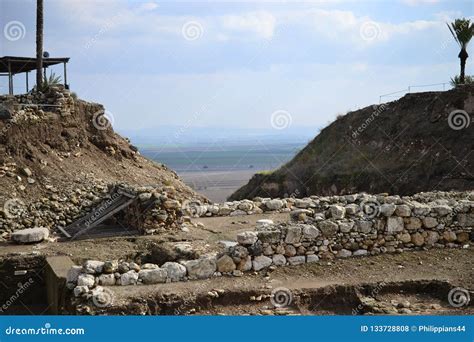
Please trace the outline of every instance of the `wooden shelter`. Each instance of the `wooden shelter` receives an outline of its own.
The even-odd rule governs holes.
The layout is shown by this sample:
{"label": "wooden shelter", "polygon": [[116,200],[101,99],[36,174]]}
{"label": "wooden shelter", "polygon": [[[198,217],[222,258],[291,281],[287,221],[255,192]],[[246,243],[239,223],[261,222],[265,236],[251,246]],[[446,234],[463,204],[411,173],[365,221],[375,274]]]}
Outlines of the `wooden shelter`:
{"label": "wooden shelter", "polygon": [[[26,57],[5,56],[0,58],[0,76],[8,76],[8,82],[9,94],[13,96],[13,77],[15,74],[24,73],[26,74],[26,92],[30,91],[29,90],[29,84],[28,75],[30,71],[36,70],[36,58]],[[44,78],[46,78],[46,71],[47,67],[54,65],[61,64],[64,66],[63,77],[65,87],[68,88],[67,79],[67,68],[66,66],[70,58],[66,57],[61,58],[43,58],[43,62]]]}

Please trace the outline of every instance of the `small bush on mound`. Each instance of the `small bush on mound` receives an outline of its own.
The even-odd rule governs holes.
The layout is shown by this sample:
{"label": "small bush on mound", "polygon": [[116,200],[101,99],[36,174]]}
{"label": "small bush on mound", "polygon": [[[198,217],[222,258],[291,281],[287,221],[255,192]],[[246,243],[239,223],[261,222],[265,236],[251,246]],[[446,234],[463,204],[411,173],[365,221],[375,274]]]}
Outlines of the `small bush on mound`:
{"label": "small bush on mound", "polygon": [[257,174],[262,175],[269,175],[273,173],[273,170],[263,170],[258,172],[257,173]]}
{"label": "small bush on mound", "polygon": [[474,84],[474,76],[468,76],[470,75],[465,76],[465,78],[464,83],[461,83],[460,81],[460,77],[461,76],[457,75],[452,78],[451,79],[450,84],[454,87],[459,86],[457,85],[468,84]]}
{"label": "small bush on mound", "polygon": [[51,73],[49,76],[44,79],[42,83],[38,88],[38,90],[44,93],[52,86],[55,86],[63,84],[62,83],[61,77],[56,75],[55,73]]}

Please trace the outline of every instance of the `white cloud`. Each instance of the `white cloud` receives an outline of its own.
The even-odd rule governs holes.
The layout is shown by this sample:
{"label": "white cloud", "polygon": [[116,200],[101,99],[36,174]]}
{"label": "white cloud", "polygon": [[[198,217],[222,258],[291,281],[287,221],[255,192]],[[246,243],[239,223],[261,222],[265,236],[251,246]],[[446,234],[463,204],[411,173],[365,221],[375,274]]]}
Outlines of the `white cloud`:
{"label": "white cloud", "polygon": [[157,3],[153,2],[149,2],[141,4],[138,8],[139,11],[152,11],[158,8],[160,6]]}
{"label": "white cloud", "polygon": [[435,4],[439,3],[439,0],[402,0],[402,3],[412,6],[414,6],[426,4]]}
{"label": "white cloud", "polygon": [[240,15],[227,15],[220,18],[220,22],[223,29],[226,30],[246,32],[253,32],[259,37],[263,38],[268,39],[272,38],[274,33],[276,22],[276,18],[269,12],[260,11],[258,12],[251,12]]}

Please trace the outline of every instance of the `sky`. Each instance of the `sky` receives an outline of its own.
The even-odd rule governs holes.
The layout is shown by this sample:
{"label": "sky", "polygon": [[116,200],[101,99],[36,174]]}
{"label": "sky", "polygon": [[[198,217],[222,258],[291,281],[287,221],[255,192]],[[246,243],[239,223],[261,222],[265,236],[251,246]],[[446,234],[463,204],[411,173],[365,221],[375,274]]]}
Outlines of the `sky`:
{"label": "sky", "polygon": [[[338,115],[378,102],[381,95],[406,89],[410,86],[444,83],[459,72],[458,48],[446,26],[446,22],[459,17],[474,17],[474,1],[409,0],[351,1],[221,1],[199,1],[45,0],[44,48],[53,57],[72,57],[68,66],[68,79],[71,88],[80,98],[104,104],[116,130],[120,132],[148,132],[169,127],[181,127],[183,135],[193,134],[193,128],[213,128],[223,134],[234,129],[250,129],[273,130],[278,133],[317,130],[333,120]],[[0,55],[35,56],[35,0],[0,0]],[[24,92],[24,75],[15,76],[15,93]],[[474,52],[471,45],[466,74],[474,74]],[[418,91],[443,89],[442,84],[437,86],[410,88]],[[4,76],[0,80],[0,92],[6,93],[7,80]],[[52,69],[62,76],[62,67]],[[397,98],[386,96],[383,102]]]}

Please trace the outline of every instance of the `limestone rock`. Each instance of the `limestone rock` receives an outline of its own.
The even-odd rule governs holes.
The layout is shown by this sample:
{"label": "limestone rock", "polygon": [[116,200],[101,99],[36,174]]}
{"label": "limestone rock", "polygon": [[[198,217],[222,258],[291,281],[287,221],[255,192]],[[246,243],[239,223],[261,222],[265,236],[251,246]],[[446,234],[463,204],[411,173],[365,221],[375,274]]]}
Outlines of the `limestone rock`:
{"label": "limestone rock", "polygon": [[369,233],[371,230],[373,226],[373,224],[371,221],[359,220],[355,222],[357,230],[357,231],[363,233]]}
{"label": "limestone rock", "polygon": [[84,272],[90,274],[99,274],[103,272],[103,270],[104,262],[95,260],[87,260],[83,265]]}
{"label": "limestone rock", "polygon": [[223,273],[229,273],[235,270],[236,268],[236,266],[233,260],[230,256],[226,255],[224,255],[218,259],[216,265],[217,263],[217,271]]}
{"label": "limestone rock", "polygon": [[420,229],[422,226],[422,222],[419,218],[415,217],[409,217],[404,220],[406,230],[413,230]]}
{"label": "limestone rock", "polygon": [[347,233],[351,232],[351,231],[354,226],[354,222],[339,222],[339,228],[342,233]]}
{"label": "limestone rock", "polygon": [[439,233],[438,233],[434,231],[428,231],[427,236],[425,240],[426,244],[431,246],[438,242],[439,238],[440,238]]}
{"label": "limestone rock", "polygon": [[331,237],[335,235],[337,232],[339,228],[338,224],[334,222],[330,221],[322,221],[318,223],[318,227],[320,230],[323,236],[327,237]]}
{"label": "limestone rock", "polygon": [[447,205],[439,205],[432,207],[432,211],[434,211],[437,215],[438,216],[445,216],[452,213],[452,211],[453,211],[451,207]]}
{"label": "limestone rock", "polygon": [[309,241],[316,239],[320,234],[320,233],[319,229],[314,226],[310,225],[303,225],[303,239],[306,240],[311,240]]}
{"label": "limestone rock", "polygon": [[152,269],[140,270],[138,273],[138,278],[141,279],[144,284],[153,284],[162,283],[166,282],[167,276],[167,269],[161,268],[155,268],[157,269]]}
{"label": "limestone rock", "polygon": [[78,286],[82,286],[93,287],[95,284],[95,277],[93,276],[94,275],[81,273],[78,277],[77,280],[77,284]]}
{"label": "limestone rock", "polygon": [[253,263],[252,261],[253,268],[255,271],[259,271],[270,266],[272,263],[272,259],[268,257],[264,256],[258,256],[254,258]]}
{"label": "limestone rock", "polygon": [[392,234],[394,233],[403,231],[404,227],[404,223],[402,217],[392,216],[387,218],[387,232]]}
{"label": "limestone rock", "polygon": [[120,280],[120,284],[123,286],[131,285],[135,285],[137,282],[139,278],[139,274],[133,270],[131,270],[121,275]]}
{"label": "limestone rock", "polygon": [[337,256],[339,258],[346,258],[351,256],[352,254],[352,252],[346,249],[340,249],[342,250],[338,251]]}
{"label": "limestone rock", "polygon": [[186,275],[186,267],[176,262],[167,262],[161,266],[161,268],[167,270],[167,275],[169,279],[173,282],[182,280]]}
{"label": "limestone rock", "polygon": [[343,219],[345,215],[345,208],[342,206],[335,205],[331,205],[329,208],[331,215],[334,219]]}
{"label": "limestone rock", "polygon": [[380,212],[383,216],[388,217],[392,216],[394,213],[396,209],[396,208],[395,204],[391,203],[385,203],[380,206]]}
{"label": "limestone rock", "polygon": [[49,237],[49,229],[41,227],[37,227],[35,228],[29,228],[15,231],[11,235],[12,240],[18,243],[35,243],[43,241]]}
{"label": "limestone rock", "polygon": [[414,245],[420,247],[425,243],[424,238],[421,234],[417,232],[411,235],[411,240]]}
{"label": "limestone rock", "polygon": [[395,214],[400,217],[409,217],[411,214],[411,210],[409,206],[404,204],[400,205],[397,205],[396,207]]}
{"label": "limestone rock", "polygon": [[308,263],[318,262],[319,260],[319,256],[312,254],[306,256],[307,262]]}
{"label": "limestone rock", "polygon": [[103,274],[99,276],[99,284],[105,286],[111,286],[115,285],[116,281],[114,274]]}
{"label": "limestone rock", "polygon": [[456,241],[457,237],[455,233],[451,231],[445,231],[443,234],[443,238],[448,242],[452,242]]}
{"label": "limestone rock", "polygon": [[296,256],[288,258],[288,263],[291,265],[297,265],[304,264],[306,261],[306,257],[304,256]]}
{"label": "limestone rock", "polygon": [[273,264],[277,266],[284,266],[286,263],[286,259],[284,255],[280,254],[274,254],[272,258]]}
{"label": "limestone rock", "polygon": [[287,233],[285,238],[285,242],[289,244],[293,244],[298,243],[301,241],[302,233],[302,228],[299,226],[291,226],[287,228]]}
{"label": "limestone rock", "polygon": [[257,233],[252,231],[247,231],[245,232],[244,232],[237,234],[237,240],[239,244],[244,245],[251,245],[257,242],[258,238]]}
{"label": "limestone rock", "polygon": [[359,249],[353,252],[353,256],[364,256],[368,254],[368,251],[364,249]]}
{"label": "limestone rock", "polygon": [[432,217],[426,217],[421,221],[423,221],[423,225],[427,228],[433,228],[437,226],[438,224],[438,222],[436,218]]}
{"label": "limestone rock", "polygon": [[284,204],[285,203],[281,200],[277,199],[273,199],[266,202],[265,201],[265,206],[270,210],[278,210],[282,208]]}
{"label": "limestone rock", "polygon": [[209,257],[194,260],[184,261],[182,263],[186,268],[189,279],[204,279],[209,278],[216,272],[217,268],[215,258]]}

